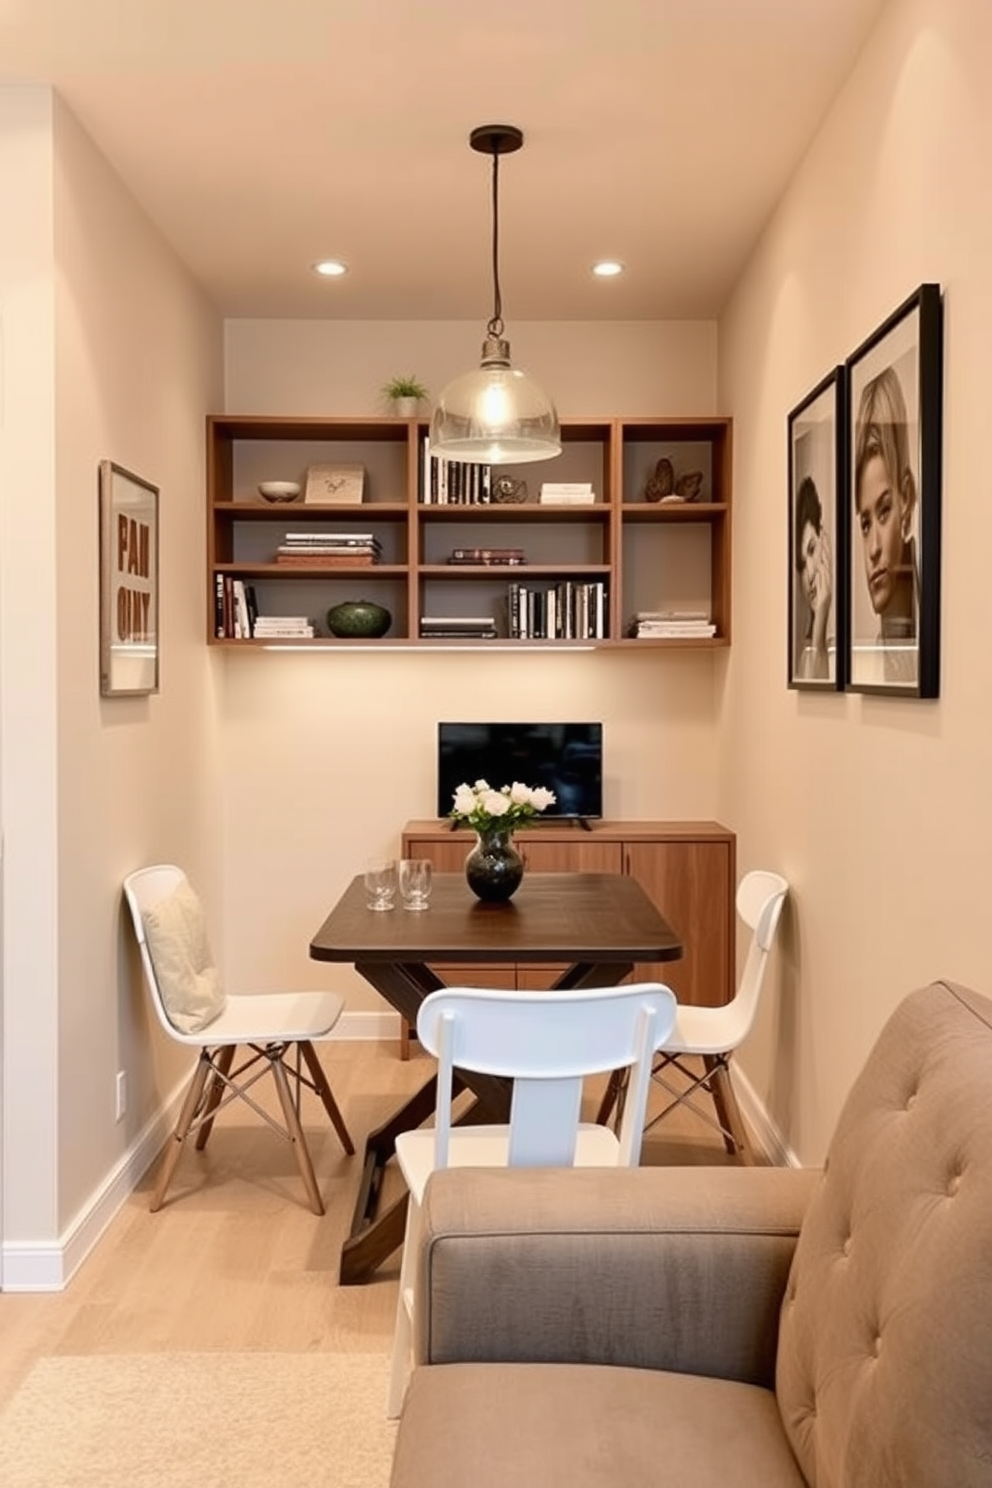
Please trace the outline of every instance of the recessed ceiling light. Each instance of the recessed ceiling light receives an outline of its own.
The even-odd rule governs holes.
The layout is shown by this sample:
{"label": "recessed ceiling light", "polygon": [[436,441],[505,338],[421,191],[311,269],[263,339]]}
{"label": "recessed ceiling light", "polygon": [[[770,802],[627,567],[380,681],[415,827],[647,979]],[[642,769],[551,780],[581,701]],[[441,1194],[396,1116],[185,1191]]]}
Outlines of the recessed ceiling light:
{"label": "recessed ceiling light", "polygon": [[348,266],[340,260],[332,259],[315,262],[312,267],[314,272],[323,277],[338,277],[348,273]]}
{"label": "recessed ceiling light", "polygon": [[618,261],[606,260],[593,264],[591,272],[598,277],[606,278],[620,276],[624,271],[624,265]]}

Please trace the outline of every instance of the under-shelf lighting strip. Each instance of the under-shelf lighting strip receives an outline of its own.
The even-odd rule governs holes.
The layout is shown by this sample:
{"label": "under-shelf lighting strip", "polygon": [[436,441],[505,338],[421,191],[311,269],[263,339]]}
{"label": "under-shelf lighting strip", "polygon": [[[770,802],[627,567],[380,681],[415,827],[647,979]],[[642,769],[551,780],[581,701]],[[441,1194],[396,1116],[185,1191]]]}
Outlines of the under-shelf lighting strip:
{"label": "under-shelf lighting strip", "polygon": [[[378,642],[374,647],[355,648],[355,654],[366,656],[372,651],[408,651],[415,650],[432,654],[436,652],[491,652],[495,651],[520,654],[521,646],[519,642],[503,643],[490,640],[474,645],[462,642],[450,645],[438,644],[419,646],[415,642],[401,643]],[[283,652],[289,651],[308,652],[331,650],[343,652],[347,649],[329,642],[322,645],[319,641],[312,641],[306,644],[266,644],[261,649]],[[591,644],[571,644],[564,648],[559,643],[552,645],[528,648],[534,653],[566,650],[573,651],[592,651],[596,647]]]}

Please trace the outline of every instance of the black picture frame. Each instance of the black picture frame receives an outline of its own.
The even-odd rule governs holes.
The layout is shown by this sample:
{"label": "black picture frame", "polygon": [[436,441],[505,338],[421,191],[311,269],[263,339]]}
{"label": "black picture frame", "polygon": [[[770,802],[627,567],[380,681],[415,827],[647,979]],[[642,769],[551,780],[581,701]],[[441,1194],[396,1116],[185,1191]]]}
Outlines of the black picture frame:
{"label": "black picture frame", "polygon": [[848,476],[850,496],[848,559],[847,691],[933,699],[939,696],[943,341],[941,289],[937,283],[923,283],[848,357]]}
{"label": "black picture frame", "polygon": [[99,463],[100,541],[100,694],[107,697],[153,694],[159,691],[159,488],[108,459]]}
{"label": "black picture frame", "polygon": [[844,687],[847,660],[846,625],[847,465],[846,367],[838,364],[788,414],[788,550],[789,554],[787,686],[796,690],[839,691]]}

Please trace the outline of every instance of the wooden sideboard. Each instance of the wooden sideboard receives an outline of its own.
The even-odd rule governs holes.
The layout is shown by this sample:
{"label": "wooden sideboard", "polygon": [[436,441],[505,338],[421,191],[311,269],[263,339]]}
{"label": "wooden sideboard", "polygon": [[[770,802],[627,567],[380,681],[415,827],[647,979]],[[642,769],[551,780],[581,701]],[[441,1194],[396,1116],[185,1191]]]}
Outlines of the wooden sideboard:
{"label": "wooden sideboard", "polygon": [[[733,998],[735,983],[736,834],[713,821],[603,821],[590,822],[590,831],[575,823],[540,823],[514,835],[528,872],[615,872],[634,876],[682,939],[685,949],[680,961],[635,966],[632,980],[659,980],[671,986],[680,1002],[698,1005],[721,1005]],[[446,820],[408,821],[402,833],[402,857],[428,857],[438,872],[460,872],[476,835],[468,829],[452,830]],[[435,968],[442,979],[468,985],[548,986],[564,968],[490,966]],[[401,1039],[404,1055],[407,1048],[408,1030]]]}

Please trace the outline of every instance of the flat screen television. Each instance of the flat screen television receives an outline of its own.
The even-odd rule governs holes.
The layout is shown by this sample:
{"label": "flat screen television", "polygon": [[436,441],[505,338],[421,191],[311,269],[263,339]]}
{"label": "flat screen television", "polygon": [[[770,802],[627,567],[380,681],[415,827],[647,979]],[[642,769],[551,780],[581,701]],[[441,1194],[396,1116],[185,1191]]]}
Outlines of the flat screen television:
{"label": "flat screen television", "polygon": [[595,819],[603,816],[603,724],[596,722],[543,723],[481,723],[439,722],[438,727],[437,776],[437,816],[446,818],[452,809],[454,792],[462,783],[473,784],[481,778],[497,789],[517,781],[532,787],[542,786],[554,792],[556,803],[541,814],[541,818]]}

